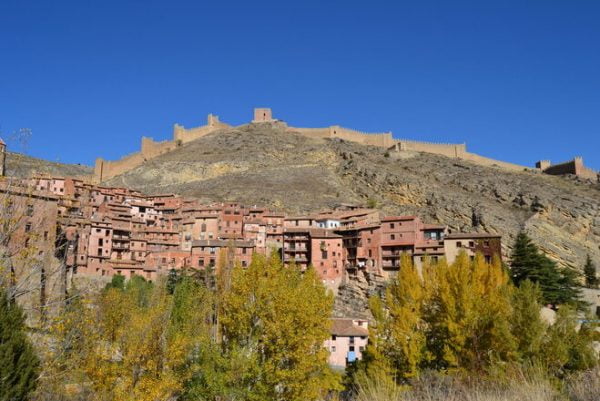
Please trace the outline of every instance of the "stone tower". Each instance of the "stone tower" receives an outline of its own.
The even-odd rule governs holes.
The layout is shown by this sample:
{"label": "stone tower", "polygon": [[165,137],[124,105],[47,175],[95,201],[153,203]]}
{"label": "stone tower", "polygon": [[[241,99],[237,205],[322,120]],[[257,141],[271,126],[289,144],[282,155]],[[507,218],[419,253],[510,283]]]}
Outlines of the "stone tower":
{"label": "stone tower", "polygon": [[272,112],[270,108],[255,108],[254,111],[254,118],[253,123],[264,122],[270,122],[274,121],[272,117]]}
{"label": "stone tower", "polygon": [[0,138],[0,177],[1,177],[5,176],[5,172],[6,152],[6,145],[4,141]]}

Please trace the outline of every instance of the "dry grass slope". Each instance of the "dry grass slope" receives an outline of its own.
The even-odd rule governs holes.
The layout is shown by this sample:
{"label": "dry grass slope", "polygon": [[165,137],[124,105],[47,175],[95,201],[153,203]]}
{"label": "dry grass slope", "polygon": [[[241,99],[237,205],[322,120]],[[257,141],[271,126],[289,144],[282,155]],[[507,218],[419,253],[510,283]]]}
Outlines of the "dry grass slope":
{"label": "dry grass slope", "polygon": [[6,174],[8,176],[23,178],[38,174],[46,174],[52,176],[85,176],[93,173],[93,169],[89,166],[68,164],[53,162],[48,161],[24,155],[24,154],[8,152],[6,162],[7,169]]}

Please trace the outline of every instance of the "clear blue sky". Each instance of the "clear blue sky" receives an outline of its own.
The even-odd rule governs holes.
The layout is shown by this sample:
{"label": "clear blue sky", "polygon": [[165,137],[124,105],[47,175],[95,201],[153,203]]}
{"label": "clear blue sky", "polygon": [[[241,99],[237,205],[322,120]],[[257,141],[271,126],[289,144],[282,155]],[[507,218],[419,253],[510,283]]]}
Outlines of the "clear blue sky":
{"label": "clear blue sky", "polygon": [[33,132],[27,151],[31,155],[64,162],[92,164],[97,155],[111,160],[138,149],[141,135],[169,139],[175,122],[188,126],[204,125],[206,114],[212,112],[234,125],[250,121],[253,106],[270,106],[277,117],[297,126],[322,126],[337,124],[365,131],[392,131],[396,137],[445,142],[467,142],[470,151],[529,166],[538,159],[565,160],[580,154],[590,166],[600,170],[600,1],[556,0],[524,1],[294,1],[251,2],[215,1],[46,1],[0,0],[0,127],[4,136],[24,126]]}

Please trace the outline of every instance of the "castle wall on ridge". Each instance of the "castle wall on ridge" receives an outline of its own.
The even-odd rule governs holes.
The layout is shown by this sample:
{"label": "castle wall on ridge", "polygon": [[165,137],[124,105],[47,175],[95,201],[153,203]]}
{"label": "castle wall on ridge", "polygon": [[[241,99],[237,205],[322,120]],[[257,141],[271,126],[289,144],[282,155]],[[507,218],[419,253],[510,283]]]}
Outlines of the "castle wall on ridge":
{"label": "castle wall on ridge", "polygon": [[596,180],[600,181],[600,172],[598,172],[585,166],[582,157],[575,157],[573,160],[553,165],[548,160],[540,161],[535,165],[546,174],[555,175],[564,175],[571,174],[586,179]]}
{"label": "castle wall on ridge", "polygon": [[[467,151],[466,144],[437,143],[400,139],[394,139],[391,132],[375,133],[368,133],[335,125],[327,127],[317,128],[288,127],[284,124],[288,132],[296,132],[309,138],[337,138],[362,144],[398,151],[410,151],[431,153],[469,161],[483,166],[498,167],[521,172],[525,166],[505,162],[478,155]],[[142,137],[140,152],[134,153],[116,161],[107,161],[101,158],[97,159],[94,174],[94,181],[99,183],[138,167],[146,161],[173,150],[185,143],[195,140],[222,129],[231,128],[231,125],[221,122],[218,116],[209,113],[206,125],[192,128],[186,128],[176,123],[173,128],[173,139],[160,142],[155,141],[151,138]],[[572,174],[585,178],[600,180],[600,174],[595,171],[584,166],[583,161],[579,156],[571,161],[555,165],[546,160],[536,163],[537,169],[545,173],[557,175]],[[271,109],[267,108],[255,108],[252,124],[272,124],[279,121],[273,117]]]}
{"label": "castle wall on ridge", "polygon": [[202,137],[211,133],[217,130],[230,127],[230,125],[219,121],[218,116],[209,114],[207,118],[207,124],[203,126],[187,129],[181,125],[175,124],[173,130],[173,140],[169,140],[157,142],[150,138],[142,136],[140,152],[133,153],[115,161],[109,161],[99,158],[96,161],[93,181],[99,183],[131,170],[141,165],[146,161],[176,149],[180,145]]}

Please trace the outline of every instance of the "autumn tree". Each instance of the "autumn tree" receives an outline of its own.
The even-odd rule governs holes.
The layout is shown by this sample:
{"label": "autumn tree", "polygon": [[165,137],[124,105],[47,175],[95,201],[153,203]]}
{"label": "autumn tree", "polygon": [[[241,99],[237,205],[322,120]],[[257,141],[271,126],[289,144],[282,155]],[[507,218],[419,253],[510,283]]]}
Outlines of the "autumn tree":
{"label": "autumn tree", "polygon": [[417,269],[413,264],[411,256],[404,252],[401,256],[400,271],[386,291],[383,299],[373,298],[371,302],[372,311],[375,321],[371,327],[370,343],[367,347],[365,358],[369,366],[367,373],[373,375],[386,371],[398,380],[408,379],[417,375],[426,356],[426,347],[424,309],[427,304],[427,290],[425,286],[427,281],[422,279]]}
{"label": "autumn tree", "polygon": [[256,254],[248,269],[237,265],[232,272],[231,285],[222,305],[223,347],[225,355],[238,365],[232,367],[238,386],[243,388],[245,400],[270,400],[303,401],[320,399],[326,392],[338,387],[338,379],[330,370],[327,363],[328,354],[322,344],[329,336],[330,323],[329,318],[333,305],[333,296],[328,294],[312,267],[303,272],[295,266],[284,267],[280,259],[274,254],[268,257]]}
{"label": "autumn tree", "polygon": [[486,262],[481,254],[477,254],[472,262],[463,250],[452,265],[439,264],[437,274],[437,287],[433,296],[431,312],[429,316],[431,347],[432,352],[435,356],[433,363],[435,367],[452,370],[456,369],[481,370],[490,364],[494,359],[507,360],[514,358],[515,340],[510,331],[510,323],[511,312],[509,279],[498,258],[494,258],[491,264]]}

